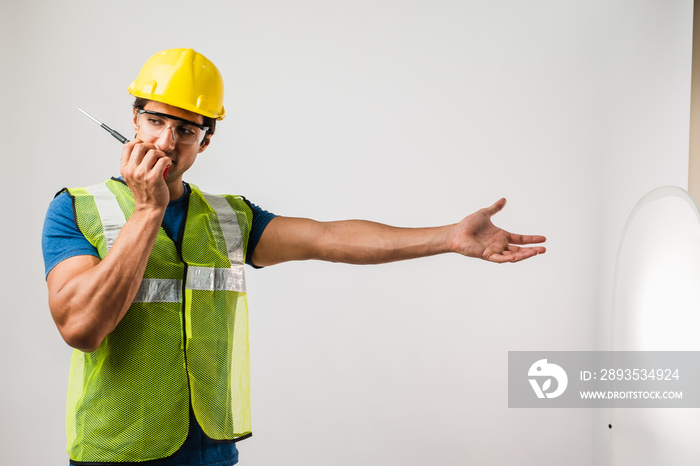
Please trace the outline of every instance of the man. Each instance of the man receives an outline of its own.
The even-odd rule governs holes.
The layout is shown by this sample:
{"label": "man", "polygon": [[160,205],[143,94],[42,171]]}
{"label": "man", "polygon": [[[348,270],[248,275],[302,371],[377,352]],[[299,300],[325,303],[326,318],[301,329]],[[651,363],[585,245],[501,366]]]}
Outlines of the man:
{"label": "man", "polygon": [[133,463],[155,460],[157,465],[228,465],[237,463],[236,441],[250,436],[248,339],[244,262],[260,268],[287,261],[312,259],[360,264],[375,264],[452,252],[495,262],[516,262],[546,251],[544,247],[519,245],[544,242],[545,237],[514,235],[494,226],[489,218],[505,206],[504,198],[455,224],[432,228],[403,229],[365,221],[324,222],[272,215],[239,196],[214,196],[182,181],[184,174],[211,142],[217,120],[224,118],[223,81],[214,64],[192,49],[175,49],[160,52],[148,60],[129,90],[136,98],[131,119],[137,136],[122,147],[121,176],[98,185],[61,191],[50,205],[45,224],[43,241],[51,314],[64,340],[74,348],[69,386],[67,424],[69,452],[72,464]]}

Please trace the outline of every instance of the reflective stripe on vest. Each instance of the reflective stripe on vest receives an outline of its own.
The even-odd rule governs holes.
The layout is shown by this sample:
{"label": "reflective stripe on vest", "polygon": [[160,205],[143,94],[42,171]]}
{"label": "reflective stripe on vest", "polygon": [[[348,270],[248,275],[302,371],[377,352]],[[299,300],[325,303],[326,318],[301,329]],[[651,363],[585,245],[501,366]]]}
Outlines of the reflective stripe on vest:
{"label": "reflective stripe on vest", "polygon": [[[250,436],[250,381],[247,302],[244,269],[245,252],[253,214],[244,199],[234,196],[220,196],[203,193],[191,184],[191,192],[179,244],[174,243],[161,227],[158,232],[142,281],[131,306],[122,320],[93,353],[74,351],[70,374],[67,417],[68,450],[72,460],[80,462],[140,462],[168,457],[176,452],[187,438],[190,406],[205,434],[216,441],[236,441]],[[104,184],[69,190],[74,202],[78,227],[104,258],[113,246],[121,229],[134,212],[133,196],[123,182],[111,180]]]}
{"label": "reflective stripe on vest", "polygon": [[133,301],[135,303],[163,302],[178,303],[181,301],[181,280],[173,279],[147,279],[143,278],[138,291]]}
{"label": "reflective stripe on vest", "polygon": [[[188,268],[186,283],[186,289],[192,290],[229,291],[245,292],[245,279],[242,267],[234,267],[227,269],[210,268],[193,266]],[[166,302],[176,303],[181,301],[181,280],[173,279],[147,279],[143,278],[133,303]]]}
{"label": "reflective stripe on vest", "polygon": [[109,251],[114,243],[121,229],[126,222],[125,216],[120,207],[115,196],[108,188],[105,183],[103,183],[85,188],[87,192],[94,196],[96,206],[98,210],[102,222],[107,249]]}
{"label": "reflective stripe on vest", "polygon": [[[202,193],[207,202],[217,214],[227,248],[231,265],[231,269],[225,269],[198,267],[189,267],[186,285],[187,289],[198,290],[222,290],[246,292],[244,270],[243,272],[244,259],[240,229],[236,215],[224,197],[206,193]],[[103,226],[107,250],[111,249],[121,229],[127,221],[114,195],[103,182],[102,183],[85,188],[87,192],[93,195]],[[180,280],[143,279],[134,301],[142,303],[151,302],[180,302]]]}

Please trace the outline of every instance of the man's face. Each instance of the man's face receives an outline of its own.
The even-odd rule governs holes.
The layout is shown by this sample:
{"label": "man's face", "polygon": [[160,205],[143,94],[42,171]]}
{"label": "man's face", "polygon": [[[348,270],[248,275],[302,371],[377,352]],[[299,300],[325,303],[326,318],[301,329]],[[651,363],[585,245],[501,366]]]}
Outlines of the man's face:
{"label": "man's face", "polygon": [[[183,175],[193,164],[198,154],[205,150],[210,141],[211,135],[206,135],[201,143],[183,143],[175,133],[177,132],[176,126],[185,123],[180,120],[172,120],[165,118],[159,118],[165,122],[162,133],[158,136],[154,136],[145,131],[138,122],[148,118],[150,114],[143,114],[139,116],[135,108],[133,114],[133,123],[137,138],[145,142],[157,145],[173,162],[167,175],[166,182],[181,181]],[[199,125],[203,125],[203,116],[174,106],[153,101],[149,101],[143,108],[148,111],[180,118]]]}

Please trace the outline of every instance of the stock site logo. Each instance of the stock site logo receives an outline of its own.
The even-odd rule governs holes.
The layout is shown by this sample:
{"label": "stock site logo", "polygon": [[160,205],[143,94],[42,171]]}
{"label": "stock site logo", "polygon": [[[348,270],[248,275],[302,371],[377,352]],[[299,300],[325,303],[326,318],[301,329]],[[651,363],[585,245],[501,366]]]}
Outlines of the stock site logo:
{"label": "stock site logo", "polygon": [[[566,373],[560,366],[547,362],[547,359],[542,359],[535,362],[528,371],[529,381],[538,398],[555,398],[561,395],[566,389],[568,382],[568,378]],[[552,387],[552,379],[556,380],[556,387],[553,391],[549,391]]]}

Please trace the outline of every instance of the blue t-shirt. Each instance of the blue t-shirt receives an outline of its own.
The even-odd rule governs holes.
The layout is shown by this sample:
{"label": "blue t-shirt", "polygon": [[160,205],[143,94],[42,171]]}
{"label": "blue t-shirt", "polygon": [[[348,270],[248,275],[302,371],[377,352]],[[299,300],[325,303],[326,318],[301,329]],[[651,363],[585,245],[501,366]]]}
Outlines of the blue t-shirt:
{"label": "blue t-shirt", "polygon": [[[61,261],[77,255],[91,255],[99,257],[98,251],[81,233],[75,221],[72,198],[64,191],[58,194],[51,203],[47,211],[42,236],[42,244],[46,276]],[[190,430],[187,440],[180,450],[171,458],[153,461],[154,466],[228,466],[238,463],[238,453],[235,443],[219,443],[211,440],[203,433],[190,408]],[[189,185],[185,184],[185,194],[178,199],[170,202],[167,206],[162,225],[170,238],[177,242],[184,219],[190,191]],[[246,264],[253,265],[251,261],[252,254],[265,228],[275,215],[245,200],[253,212],[253,217],[246,258]]]}
{"label": "blue t-shirt", "polygon": [[[72,200],[67,192],[61,192],[53,200],[49,206],[45,219],[42,237],[42,245],[46,275],[60,262],[71,257],[79,255],[92,255],[99,258],[98,251],[84,236],[78,228],[75,219]],[[166,232],[172,240],[177,241],[181,225],[184,220],[186,208],[190,191],[189,185],[185,183],[185,194],[178,199],[170,202],[167,207],[162,225]],[[254,214],[250,232],[246,257],[246,263],[253,266],[251,258],[265,228],[275,215],[262,209],[244,198]]]}

